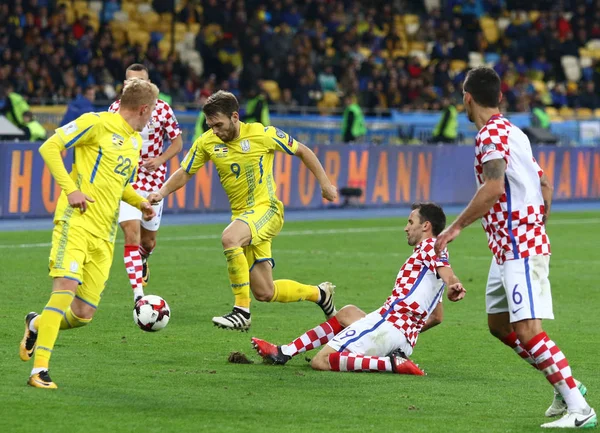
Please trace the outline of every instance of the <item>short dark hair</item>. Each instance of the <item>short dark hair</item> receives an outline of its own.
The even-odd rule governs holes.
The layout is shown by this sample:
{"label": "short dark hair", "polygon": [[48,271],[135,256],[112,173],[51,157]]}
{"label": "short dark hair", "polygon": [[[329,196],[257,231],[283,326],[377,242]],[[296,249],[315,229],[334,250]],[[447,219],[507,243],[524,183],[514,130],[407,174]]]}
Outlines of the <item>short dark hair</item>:
{"label": "short dark hair", "polygon": [[230,118],[234,112],[239,112],[239,103],[236,97],[232,93],[220,90],[219,90],[208,98],[203,107],[203,111],[206,117],[211,117],[221,113]]}
{"label": "short dark hair", "polygon": [[477,104],[483,107],[490,108],[495,108],[499,106],[500,102],[500,93],[501,81],[499,76],[494,69],[487,67],[478,67],[469,71],[467,74],[463,85],[464,91],[470,93]]}
{"label": "short dark hair", "polygon": [[126,70],[127,71],[144,71],[147,73],[148,73],[148,69],[145,65],[138,63],[133,63],[135,64],[131,64]]}
{"label": "short dark hair", "polygon": [[429,202],[418,202],[412,204],[411,209],[414,210],[416,209],[419,210],[420,218],[420,222],[423,223],[427,221],[432,225],[432,231],[434,236],[438,236],[444,229],[446,225],[446,216],[441,206],[435,203]]}

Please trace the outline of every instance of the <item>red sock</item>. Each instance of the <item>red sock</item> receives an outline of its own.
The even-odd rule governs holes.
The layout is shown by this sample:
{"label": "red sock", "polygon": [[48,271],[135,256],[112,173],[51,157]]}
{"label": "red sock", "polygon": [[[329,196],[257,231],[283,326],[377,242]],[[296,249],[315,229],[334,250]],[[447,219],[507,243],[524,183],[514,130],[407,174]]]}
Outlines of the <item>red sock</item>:
{"label": "red sock", "polygon": [[503,339],[500,340],[506,345],[513,349],[517,355],[518,355],[527,362],[533,367],[537,369],[535,361],[530,354],[524,347],[518,338],[514,331],[508,335]]}
{"label": "red sock", "polygon": [[131,286],[133,290],[142,290],[142,259],[139,250],[140,247],[136,245],[125,245],[124,250],[124,259],[126,270],[127,271]]}
{"label": "red sock", "polygon": [[562,352],[553,341],[549,339],[546,333],[542,331],[523,346],[532,356],[536,363],[538,369],[543,372],[546,378],[563,397],[568,407],[569,411],[575,411],[579,412],[588,408],[589,406],[577,387],[572,375],[568,361]]}
{"label": "red sock", "polygon": [[298,354],[315,348],[327,343],[330,340],[343,329],[336,317],[332,317],[332,318],[305,333],[288,344],[281,347],[282,351],[285,355],[294,356]]}
{"label": "red sock", "polygon": [[392,372],[392,367],[391,360],[387,357],[368,356],[355,354],[348,352],[336,352],[329,355],[329,363],[332,371],[353,371],[355,372],[368,371]]}

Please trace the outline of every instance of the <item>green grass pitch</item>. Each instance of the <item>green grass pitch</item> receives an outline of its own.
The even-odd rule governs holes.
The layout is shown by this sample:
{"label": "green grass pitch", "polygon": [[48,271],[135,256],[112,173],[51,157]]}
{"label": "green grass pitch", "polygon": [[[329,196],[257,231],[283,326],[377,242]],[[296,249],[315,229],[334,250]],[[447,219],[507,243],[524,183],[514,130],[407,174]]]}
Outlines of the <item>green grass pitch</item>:
{"label": "green grass pitch", "polygon": [[[302,355],[283,366],[263,365],[250,346],[251,335],[283,344],[324,320],[320,309],[312,303],[276,304],[252,302],[253,324],[249,334],[213,328],[210,318],[230,311],[232,300],[219,238],[223,225],[165,226],[161,230],[157,249],[151,260],[151,279],[145,293],[163,296],[171,306],[172,318],[167,328],[159,333],[143,333],[132,321],[132,296],[122,261],[122,242],[117,242],[114,266],[97,315],[89,327],[60,333],[51,364],[51,375],[60,387],[57,391],[42,391],[25,386],[31,365],[19,361],[18,344],[22,335],[24,315],[31,310],[40,311],[48,300],[51,284],[47,271],[50,231],[0,232],[2,306],[0,310],[0,406],[1,432],[162,432],[534,432],[546,420],[543,413],[552,400],[552,389],[542,376],[487,333],[484,291],[490,256],[482,229],[475,223],[450,246],[450,262],[468,291],[465,301],[453,304],[445,300],[445,323],[421,335],[412,358],[427,371],[428,377],[412,377],[383,374],[313,372]],[[399,218],[287,223],[274,244],[275,278],[288,278],[314,284],[329,280],[337,285],[336,305],[354,304],[368,312],[380,307],[391,291],[398,269],[411,251],[404,237],[405,211],[399,211]],[[545,323],[545,329],[569,358],[575,377],[587,384],[590,404],[600,410],[598,339],[600,292],[596,282],[600,263],[596,249],[600,241],[600,218],[594,213],[553,214],[548,228],[553,250],[550,278],[552,283],[556,320]],[[251,365],[228,364],[227,357],[231,351],[243,351],[256,362]]]}

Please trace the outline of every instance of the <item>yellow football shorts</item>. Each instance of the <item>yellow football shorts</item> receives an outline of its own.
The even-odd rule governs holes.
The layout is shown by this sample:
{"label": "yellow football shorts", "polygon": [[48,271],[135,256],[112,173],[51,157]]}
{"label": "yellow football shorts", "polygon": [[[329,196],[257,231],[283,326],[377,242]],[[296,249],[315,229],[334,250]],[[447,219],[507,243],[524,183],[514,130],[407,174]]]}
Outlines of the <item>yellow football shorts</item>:
{"label": "yellow football shorts", "polygon": [[95,308],[97,308],[109,274],[113,259],[114,243],[97,237],[80,227],[70,225],[66,222],[58,221],[54,228],[52,238],[52,246],[49,259],[49,275],[54,278],[61,277],[79,281],[76,297]]}
{"label": "yellow football shorts", "polygon": [[269,261],[274,268],[275,264],[271,251],[272,239],[281,231],[284,221],[284,212],[282,203],[278,203],[271,206],[262,206],[252,209],[234,217],[233,220],[240,220],[246,223],[250,228],[252,237],[250,245],[244,247],[244,251],[250,270],[257,262]]}

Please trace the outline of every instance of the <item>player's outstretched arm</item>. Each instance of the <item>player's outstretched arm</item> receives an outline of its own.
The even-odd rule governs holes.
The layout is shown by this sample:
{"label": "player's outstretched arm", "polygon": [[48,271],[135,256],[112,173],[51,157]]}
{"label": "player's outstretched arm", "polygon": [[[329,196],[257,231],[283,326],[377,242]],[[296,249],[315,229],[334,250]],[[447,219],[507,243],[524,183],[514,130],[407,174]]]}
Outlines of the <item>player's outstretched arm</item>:
{"label": "player's outstretched arm", "polygon": [[56,133],[40,146],[39,151],[55,180],[67,196],[70,207],[79,208],[82,213],[86,211],[88,202],[93,203],[94,200],[79,190],[67,171],[65,167],[61,152],[65,147],[58,135]]}
{"label": "player's outstretched arm", "polygon": [[295,154],[301,159],[304,164],[314,175],[317,179],[321,187],[322,196],[329,201],[335,201],[338,195],[336,186],[333,185],[327,176],[320,162],[314,152],[302,143],[298,143],[298,149]]}
{"label": "player's outstretched arm", "polygon": [[540,179],[540,181],[544,203],[545,212],[544,213],[544,223],[546,223],[548,219],[550,212],[552,201],[554,188],[545,174],[543,174]]}
{"label": "player's outstretched arm", "polygon": [[173,139],[171,143],[164,153],[156,158],[152,158],[148,160],[143,164],[144,168],[145,168],[151,171],[155,171],[162,165],[174,157],[182,150],[183,146],[182,136],[181,134],[174,139]]}
{"label": "player's outstretched arm", "polygon": [[432,311],[427,320],[419,332],[422,333],[442,323],[443,319],[443,304],[439,301],[436,308]]}
{"label": "player's outstretched arm", "polygon": [[455,302],[463,299],[466,293],[466,289],[462,285],[462,284],[451,268],[446,266],[442,266],[437,268],[437,272],[444,282],[447,288],[447,296],[450,301]]}
{"label": "player's outstretched arm", "polygon": [[493,159],[483,164],[483,169],[484,183],[478,190],[466,208],[451,225],[442,232],[437,238],[435,246],[435,252],[438,253],[444,250],[449,243],[458,237],[462,229],[468,226],[485,215],[489,210],[499,199],[505,191],[504,177],[506,169],[506,162],[502,159]]}
{"label": "player's outstretched arm", "polygon": [[152,193],[148,195],[148,200],[151,204],[155,204],[159,202],[173,192],[176,191],[182,187],[191,179],[193,175],[188,174],[184,169],[180,168],[174,173],[173,173],[158,192]]}

